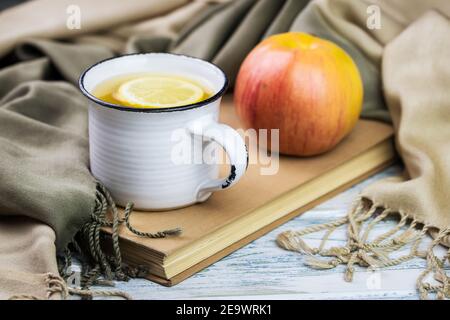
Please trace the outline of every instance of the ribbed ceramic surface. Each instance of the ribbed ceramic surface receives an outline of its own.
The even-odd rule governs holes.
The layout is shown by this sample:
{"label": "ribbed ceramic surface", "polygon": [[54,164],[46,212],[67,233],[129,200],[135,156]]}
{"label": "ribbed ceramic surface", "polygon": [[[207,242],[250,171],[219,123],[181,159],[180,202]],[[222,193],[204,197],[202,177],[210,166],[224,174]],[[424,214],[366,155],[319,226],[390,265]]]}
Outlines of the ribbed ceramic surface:
{"label": "ribbed ceramic surface", "polygon": [[[176,144],[179,149],[181,141],[192,142],[192,136],[185,128],[188,123],[206,115],[218,116],[219,100],[210,105],[190,110],[164,113],[144,113],[115,110],[92,104],[89,111],[90,158],[92,174],[109,188],[117,203],[124,205],[127,201],[133,201],[137,208],[150,209],[164,209],[182,206],[196,202],[198,190],[203,183],[218,178],[218,166],[209,164],[180,164],[172,159],[173,148]],[[180,141],[173,141],[172,134],[176,129],[179,133],[183,131],[187,138]],[[185,145],[187,150],[192,145]]]}
{"label": "ribbed ceramic surface", "polygon": [[[94,65],[85,71],[80,78],[80,89],[90,99],[89,116],[90,163],[92,174],[109,189],[118,204],[124,205],[129,201],[134,203],[136,208],[158,210],[175,208],[206,200],[212,191],[222,190],[235,184],[244,173],[246,169],[247,156],[244,142],[237,132],[226,126],[218,124],[219,104],[227,85],[226,75],[219,68],[208,62],[186,56],[163,53],[147,53],[143,54],[127,55],[105,60]],[[214,93],[212,97],[193,106],[155,110],[142,110],[123,107],[106,103],[93,96],[92,92],[98,84],[115,76],[142,72],[183,76],[191,78],[211,89]],[[218,179],[218,165],[211,162],[198,162],[192,161],[184,164],[174,157],[174,150],[191,150],[191,156],[198,156],[210,142],[201,142],[206,140],[216,141],[226,149],[232,162],[230,174],[226,179]],[[202,140],[203,128],[207,128],[209,132]]]}

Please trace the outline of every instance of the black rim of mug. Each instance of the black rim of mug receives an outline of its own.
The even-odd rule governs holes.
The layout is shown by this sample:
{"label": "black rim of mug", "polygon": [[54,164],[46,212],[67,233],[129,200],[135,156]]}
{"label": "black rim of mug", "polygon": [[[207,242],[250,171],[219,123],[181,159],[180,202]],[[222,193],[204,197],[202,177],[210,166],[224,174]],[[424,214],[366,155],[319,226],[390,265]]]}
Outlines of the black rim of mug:
{"label": "black rim of mug", "polygon": [[[135,53],[116,56],[99,61],[86,69],[81,75],[78,82],[81,92],[89,99],[99,105],[122,111],[124,111],[151,113],[172,112],[189,110],[201,107],[209,104],[217,100],[223,96],[229,86],[229,82],[228,78],[223,70],[215,64],[205,60],[187,55],[170,53],[156,52],[152,53]],[[219,91],[209,98],[193,104],[167,108],[142,108],[128,107],[106,102],[92,95],[84,86],[84,79],[89,71],[99,65],[108,61],[136,55],[167,55],[187,58],[197,60],[212,66],[221,72],[224,78],[224,83],[222,87]]]}

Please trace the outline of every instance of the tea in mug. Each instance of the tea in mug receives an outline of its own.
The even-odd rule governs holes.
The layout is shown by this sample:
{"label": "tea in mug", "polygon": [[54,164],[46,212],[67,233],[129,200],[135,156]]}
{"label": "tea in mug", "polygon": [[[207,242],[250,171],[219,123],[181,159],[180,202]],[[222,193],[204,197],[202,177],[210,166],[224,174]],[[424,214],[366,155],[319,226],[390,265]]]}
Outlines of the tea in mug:
{"label": "tea in mug", "polygon": [[111,78],[99,84],[93,91],[93,95],[97,98],[106,102],[118,105],[135,108],[166,108],[183,106],[197,103],[207,99],[213,95],[211,90],[198,81],[183,76],[142,73],[140,74],[134,74],[122,75]]}

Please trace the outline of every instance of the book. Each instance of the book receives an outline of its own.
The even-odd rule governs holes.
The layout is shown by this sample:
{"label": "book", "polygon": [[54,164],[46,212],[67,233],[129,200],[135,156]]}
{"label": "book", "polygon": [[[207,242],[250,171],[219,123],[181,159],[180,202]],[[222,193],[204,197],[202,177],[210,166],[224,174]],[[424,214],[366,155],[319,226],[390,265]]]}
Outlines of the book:
{"label": "book", "polygon": [[[120,244],[124,261],[132,265],[146,265],[149,270],[148,279],[167,286],[172,286],[268,232],[283,223],[392,164],[397,159],[393,141],[393,127],[377,121],[359,120],[351,134],[347,137],[334,149],[324,154],[313,157],[296,157],[280,156],[278,173],[274,175],[260,175],[260,164],[250,164],[245,176],[232,188],[214,193],[206,202],[175,210],[159,212],[147,212],[133,211],[130,220],[131,224],[139,230],[150,232],[178,227],[182,228],[183,234],[162,239],[150,239],[137,236],[128,231],[124,225],[120,227]],[[234,111],[231,99],[228,95],[221,105],[221,121],[235,128],[240,128],[239,121]],[[110,229],[104,228],[104,234],[110,239]]]}

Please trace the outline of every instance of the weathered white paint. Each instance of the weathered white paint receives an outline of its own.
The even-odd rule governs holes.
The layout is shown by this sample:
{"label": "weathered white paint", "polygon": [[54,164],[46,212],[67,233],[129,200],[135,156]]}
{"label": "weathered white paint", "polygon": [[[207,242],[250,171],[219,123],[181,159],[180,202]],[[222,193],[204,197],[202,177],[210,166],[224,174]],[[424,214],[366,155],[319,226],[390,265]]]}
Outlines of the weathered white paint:
{"label": "weathered white paint", "polygon": [[[126,283],[118,281],[116,288],[126,291],[136,299],[329,299],[419,299],[415,286],[415,281],[425,265],[425,260],[415,259],[400,265],[382,270],[379,274],[379,287],[373,285],[373,281],[367,280],[374,274],[357,267],[353,283],[343,281],[343,265],[335,269],[321,271],[311,269],[303,265],[304,256],[279,249],[274,240],[279,233],[285,230],[300,229],[309,225],[330,221],[345,214],[352,201],[362,188],[379,179],[400,173],[401,167],[394,166],[305,213],[216,263],[176,286],[169,288],[141,279],[132,280]],[[331,238],[330,244],[345,244],[345,229],[339,229]],[[375,235],[386,231],[396,223],[392,220],[378,224],[374,230]],[[305,238],[308,243],[319,244],[321,234],[314,234]],[[405,248],[398,254],[406,254],[409,248]]]}

